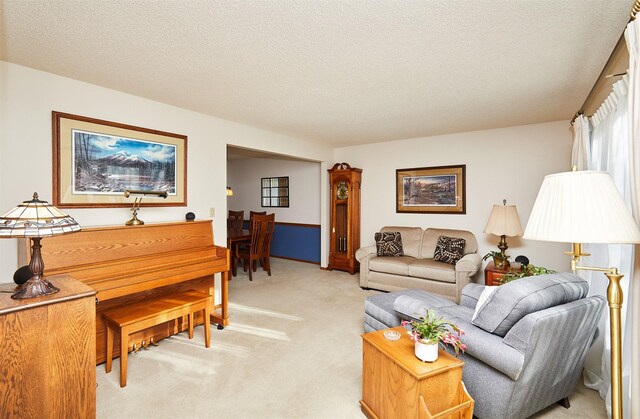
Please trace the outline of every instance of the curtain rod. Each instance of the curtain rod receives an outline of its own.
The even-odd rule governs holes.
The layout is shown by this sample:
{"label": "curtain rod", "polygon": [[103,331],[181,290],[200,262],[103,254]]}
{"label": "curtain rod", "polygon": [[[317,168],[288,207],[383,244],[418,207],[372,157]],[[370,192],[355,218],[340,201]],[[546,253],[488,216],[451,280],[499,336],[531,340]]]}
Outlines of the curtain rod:
{"label": "curtain rod", "polygon": [[[593,94],[598,83],[602,78],[606,78],[605,79],[617,76],[624,76],[627,72],[620,73],[614,74],[609,75],[605,74],[605,71],[612,60],[616,52],[621,46],[621,44],[624,45],[624,30],[607,61],[604,66],[601,72],[588,95],[580,108],[574,115],[570,122],[572,126],[579,115],[584,115],[584,109]],[[630,12],[630,17],[629,22],[635,21],[637,13],[640,13],[640,0],[635,0]]]}

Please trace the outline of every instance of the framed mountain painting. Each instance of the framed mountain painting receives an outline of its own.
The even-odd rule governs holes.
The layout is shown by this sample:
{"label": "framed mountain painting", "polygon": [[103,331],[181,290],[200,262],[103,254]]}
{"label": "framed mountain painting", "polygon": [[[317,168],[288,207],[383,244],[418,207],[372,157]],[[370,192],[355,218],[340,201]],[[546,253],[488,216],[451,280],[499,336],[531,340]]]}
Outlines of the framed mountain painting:
{"label": "framed mountain painting", "polygon": [[167,192],[167,199],[147,195],[142,206],[185,206],[187,202],[186,170],[187,166],[187,136],[53,111],[52,115],[53,133],[53,204],[62,208],[117,207],[130,207],[132,202],[123,196],[125,191],[158,191]]}

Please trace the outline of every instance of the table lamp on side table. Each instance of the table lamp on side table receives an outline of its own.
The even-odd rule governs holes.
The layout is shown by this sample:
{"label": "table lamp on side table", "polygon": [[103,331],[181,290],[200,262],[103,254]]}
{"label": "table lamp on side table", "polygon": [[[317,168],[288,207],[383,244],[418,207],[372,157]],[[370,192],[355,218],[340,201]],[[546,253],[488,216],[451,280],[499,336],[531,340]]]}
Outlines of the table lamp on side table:
{"label": "table lamp on side table", "polygon": [[603,268],[579,266],[577,264],[581,257],[590,255],[581,251],[581,243],[628,244],[640,242],[640,231],[608,172],[582,171],[576,171],[549,175],[545,177],[535,202],[523,238],[535,240],[573,243],[573,252],[566,252],[571,258],[571,271],[581,270],[602,271],[609,280],[607,295],[610,311],[611,367],[612,415],[614,419],[622,419],[621,322],[620,312],[623,302],[623,294],[619,283],[622,277],[617,268]]}
{"label": "table lamp on side table", "polygon": [[522,236],[523,231],[515,205],[506,205],[506,198],[503,202],[503,205],[494,205],[488,221],[483,232],[489,234],[500,236],[500,240],[498,247],[504,259],[505,259],[505,252],[508,247],[506,240],[506,236],[513,237],[518,236]]}
{"label": "table lamp on side table", "polygon": [[17,299],[27,299],[56,293],[60,290],[49,282],[44,276],[44,262],[42,258],[40,241],[43,237],[80,231],[80,226],[74,219],[47,202],[38,199],[38,194],[34,193],[32,200],[24,202],[0,217],[0,238],[11,238],[30,237],[32,242],[32,252],[29,266],[32,276],[29,280],[22,285],[10,298]]}

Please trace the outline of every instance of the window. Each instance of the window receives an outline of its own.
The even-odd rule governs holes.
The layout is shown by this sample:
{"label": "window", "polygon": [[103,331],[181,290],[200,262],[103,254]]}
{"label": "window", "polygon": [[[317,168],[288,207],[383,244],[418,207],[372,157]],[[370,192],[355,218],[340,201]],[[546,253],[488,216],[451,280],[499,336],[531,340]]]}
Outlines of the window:
{"label": "window", "polygon": [[261,207],[289,207],[289,177],[269,177],[261,179]]}

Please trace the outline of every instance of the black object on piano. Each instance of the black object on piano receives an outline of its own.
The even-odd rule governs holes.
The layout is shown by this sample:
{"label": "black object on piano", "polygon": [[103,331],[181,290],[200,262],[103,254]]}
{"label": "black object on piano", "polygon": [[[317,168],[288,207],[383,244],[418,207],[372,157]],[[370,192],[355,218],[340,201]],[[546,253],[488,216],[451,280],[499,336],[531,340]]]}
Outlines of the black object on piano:
{"label": "black object on piano", "polygon": [[16,284],[21,285],[27,282],[32,276],[31,270],[30,270],[29,266],[25,265],[16,270],[13,276],[13,279]]}

